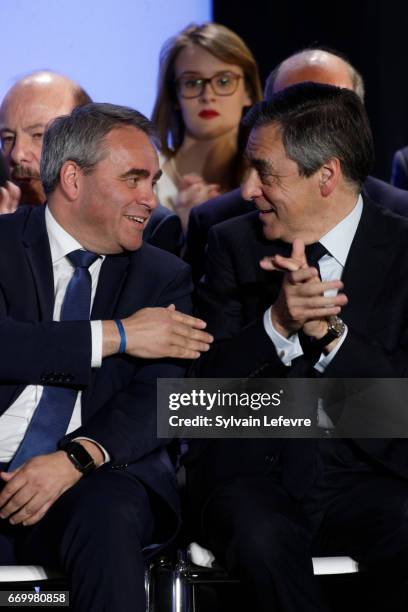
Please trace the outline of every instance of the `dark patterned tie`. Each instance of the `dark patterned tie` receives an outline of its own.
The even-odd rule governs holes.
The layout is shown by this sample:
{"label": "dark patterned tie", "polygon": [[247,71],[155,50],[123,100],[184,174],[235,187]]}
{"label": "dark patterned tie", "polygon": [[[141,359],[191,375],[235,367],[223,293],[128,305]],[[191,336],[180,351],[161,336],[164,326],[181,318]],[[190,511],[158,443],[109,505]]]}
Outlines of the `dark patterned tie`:
{"label": "dark patterned tie", "polygon": [[[8,469],[10,471],[14,470],[27,460],[38,455],[52,452],[56,450],[58,441],[64,436],[68,427],[76,401],[78,391],[73,389],[58,387],[45,386],[42,395],[21,443]],[[91,277],[88,269],[99,256],[93,253],[82,250],[77,250],[66,255],[76,269],[67,287],[61,311],[61,320],[89,320],[90,316],[91,290]]]}
{"label": "dark patterned tie", "polygon": [[319,263],[320,259],[325,255],[329,253],[325,247],[319,242],[316,242],[305,246],[305,252],[307,261],[309,266],[317,268],[320,279],[321,277]]}

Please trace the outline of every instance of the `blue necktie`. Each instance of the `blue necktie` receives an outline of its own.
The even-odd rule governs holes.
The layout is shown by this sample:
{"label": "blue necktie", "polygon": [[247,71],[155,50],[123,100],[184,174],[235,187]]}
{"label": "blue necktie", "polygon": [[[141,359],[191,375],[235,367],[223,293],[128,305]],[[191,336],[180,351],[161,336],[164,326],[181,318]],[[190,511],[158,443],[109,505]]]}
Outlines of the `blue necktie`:
{"label": "blue necktie", "polygon": [[[35,456],[52,452],[57,449],[57,443],[66,433],[76,401],[78,391],[73,389],[58,387],[45,386],[41,397],[22,441],[7,471],[12,471],[29,459]],[[88,268],[99,256],[93,253],[82,250],[77,250],[66,255],[76,269],[67,287],[61,311],[61,320],[89,320],[90,316],[91,290],[92,285],[91,278]]]}

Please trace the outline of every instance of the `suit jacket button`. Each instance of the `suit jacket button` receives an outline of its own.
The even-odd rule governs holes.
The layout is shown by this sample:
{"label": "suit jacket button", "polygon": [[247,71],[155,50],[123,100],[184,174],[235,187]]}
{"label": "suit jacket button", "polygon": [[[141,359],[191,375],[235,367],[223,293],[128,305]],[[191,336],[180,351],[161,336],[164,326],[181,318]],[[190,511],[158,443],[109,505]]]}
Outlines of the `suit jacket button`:
{"label": "suit jacket button", "polygon": [[275,459],[275,456],[273,455],[269,455],[265,457],[265,463],[270,463],[270,464],[274,463]]}

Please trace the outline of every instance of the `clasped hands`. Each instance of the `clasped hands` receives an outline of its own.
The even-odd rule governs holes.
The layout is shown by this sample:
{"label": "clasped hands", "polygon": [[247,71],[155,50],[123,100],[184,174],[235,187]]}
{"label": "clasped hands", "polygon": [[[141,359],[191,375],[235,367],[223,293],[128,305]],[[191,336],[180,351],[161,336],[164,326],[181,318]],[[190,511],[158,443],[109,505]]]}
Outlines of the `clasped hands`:
{"label": "clasped hands", "polygon": [[[265,270],[276,270],[284,272],[284,277],[279,295],[271,310],[271,320],[276,331],[286,338],[301,330],[308,336],[318,339],[322,338],[327,332],[327,317],[340,314],[342,307],[349,301],[344,293],[338,293],[334,296],[324,296],[325,292],[332,290],[340,291],[343,287],[341,280],[323,281],[319,278],[317,269],[309,266],[306,259],[304,242],[299,239],[294,239],[291,256],[287,258],[279,255],[262,259],[259,265]],[[334,348],[338,341],[336,338],[327,348],[328,352]]]}

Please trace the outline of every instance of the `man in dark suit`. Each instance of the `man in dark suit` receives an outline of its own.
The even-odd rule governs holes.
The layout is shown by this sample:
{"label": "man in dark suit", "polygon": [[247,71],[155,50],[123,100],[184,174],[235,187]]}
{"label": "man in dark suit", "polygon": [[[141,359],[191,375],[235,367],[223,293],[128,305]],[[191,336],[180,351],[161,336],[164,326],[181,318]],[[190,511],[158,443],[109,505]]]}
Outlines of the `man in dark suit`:
{"label": "man in dark suit", "polygon": [[[76,107],[91,102],[91,98],[85,90],[69,78],[52,71],[43,70],[33,72],[16,82],[6,94],[0,108],[0,129],[1,145],[11,180],[0,191],[0,214],[14,212],[19,204],[43,205],[46,199],[40,176],[40,162],[43,133],[48,123],[58,116],[70,113]],[[178,216],[159,204],[154,210],[144,238],[147,242],[177,255],[181,252],[183,233]]]}
{"label": "man in dark suit", "polygon": [[[373,159],[372,139],[364,107],[353,92],[325,85],[306,83],[287,88],[251,111],[248,118],[251,131],[247,147],[249,170],[243,185],[243,197],[253,200],[259,212],[247,214],[215,226],[209,233],[207,273],[200,291],[199,310],[219,342],[196,364],[195,375],[209,377],[288,377],[321,375],[326,378],[405,377],[407,372],[408,256],[408,223],[377,205],[360,193]],[[202,509],[203,540],[223,563],[246,582],[255,598],[254,609],[272,612],[315,612],[327,609],[313,577],[311,555],[349,555],[374,572],[380,571],[383,585],[396,580],[384,610],[407,610],[406,588],[408,553],[407,504],[408,457],[406,440],[339,439],[227,440],[193,444],[187,465],[193,500]],[[320,250],[312,265],[308,257]]]}
{"label": "man in dark suit", "polygon": [[[361,75],[349,62],[335,53],[316,48],[301,51],[285,59],[272,71],[267,80],[265,88],[265,100],[269,99],[277,92],[288,86],[305,81],[311,81],[335,85],[353,90],[364,102],[364,83]],[[239,189],[212,199],[192,209],[190,216],[187,234],[185,260],[192,266],[193,274],[193,279],[196,283],[204,273],[205,255],[205,248],[210,227],[234,216],[244,214],[252,209],[251,203],[244,201]],[[403,216],[408,216],[408,193],[369,175],[364,184],[364,192],[374,201]]]}
{"label": "man in dark suit", "polygon": [[189,315],[191,285],[188,268],[178,259],[141,241],[143,232],[157,203],[153,188],[161,175],[150,122],[136,110],[105,104],[88,104],[54,121],[45,134],[40,172],[48,205],[22,208],[0,218],[0,335],[3,356],[0,367],[0,554],[3,565],[14,555],[18,561],[62,568],[70,578],[73,610],[144,610],[143,552],[171,538],[177,527],[177,497],[172,469],[163,440],[156,439],[156,377],[184,375],[183,362],[174,358],[192,359],[208,348],[211,337],[202,330],[205,324]]}

